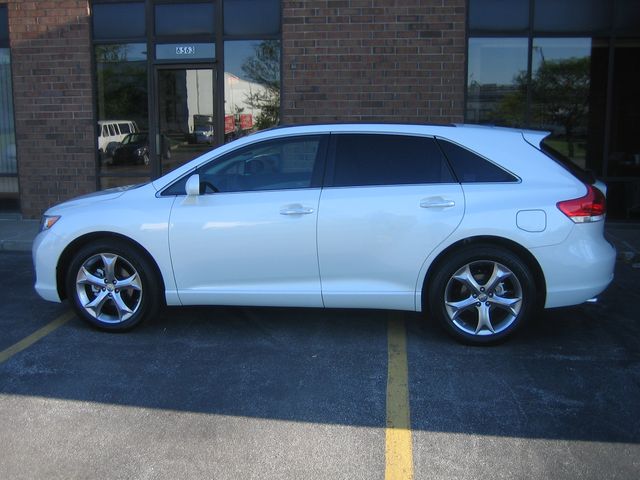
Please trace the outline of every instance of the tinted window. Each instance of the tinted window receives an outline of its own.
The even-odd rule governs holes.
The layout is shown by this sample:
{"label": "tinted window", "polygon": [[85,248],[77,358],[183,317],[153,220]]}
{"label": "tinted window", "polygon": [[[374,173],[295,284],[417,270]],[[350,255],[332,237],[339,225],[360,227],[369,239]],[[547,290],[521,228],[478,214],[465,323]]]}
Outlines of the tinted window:
{"label": "tinted window", "polygon": [[333,186],[391,185],[431,183],[446,183],[455,181],[444,160],[433,138],[393,135],[351,134],[337,134],[335,138],[335,161]]}
{"label": "tinted window", "polygon": [[[300,137],[262,142],[239,150],[215,160],[198,169],[203,193],[272,190],[307,188],[314,186],[319,175],[315,170],[322,151],[322,136],[312,137]],[[185,185],[188,175],[164,191],[162,195],[185,195]]]}
{"label": "tinted window", "polygon": [[615,28],[619,31],[635,34],[640,30],[640,3],[636,0],[617,0],[616,5],[614,23]]}
{"label": "tinted window", "polygon": [[529,21],[529,0],[470,0],[469,5],[469,25],[471,29],[480,30],[498,30],[502,31],[507,30],[511,31],[528,29]]}
{"label": "tinted window", "polygon": [[224,33],[227,35],[234,35],[252,37],[263,35],[272,35],[280,33],[280,0],[226,0],[224,4]]}
{"label": "tinted window", "polygon": [[131,133],[131,130],[129,125],[124,123],[119,123],[121,124],[118,124],[120,131],[122,134],[126,134]]}
{"label": "tinted window", "polygon": [[611,25],[611,7],[609,1],[597,0],[536,0],[534,22],[534,30],[539,31],[570,32],[584,31],[588,32],[606,29]]}
{"label": "tinted window", "polygon": [[155,10],[155,31],[156,35],[189,35],[210,34],[214,34],[214,7],[212,3],[185,3],[183,4],[164,4],[156,5]]}
{"label": "tinted window", "polygon": [[0,5],[0,45],[8,42],[8,16],[7,7],[4,5]]}
{"label": "tinted window", "polygon": [[100,4],[93,4],[93,28],[94,38],[99,39],[132,38],[145,36],[145,10],[144,3],[140,2],[134,3]]}
{"label": "tinted window", "polygon": [[462,183],[495,182],[513,182],[518,181],[518,179],[494,164],[474,153],[453,143],[439,139],[438,142],[450,163],[458,179]]}

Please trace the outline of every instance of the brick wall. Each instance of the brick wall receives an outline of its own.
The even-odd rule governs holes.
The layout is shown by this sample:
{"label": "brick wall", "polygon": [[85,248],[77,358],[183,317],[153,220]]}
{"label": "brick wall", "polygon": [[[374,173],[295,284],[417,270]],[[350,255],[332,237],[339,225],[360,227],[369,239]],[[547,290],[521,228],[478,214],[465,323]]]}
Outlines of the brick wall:
{"label": "brick wall", "polygon": [[8,4],[9,32],[11,46],[17,150],[22,214],[29,218],[37,217],[49,206],[79,194],[95,190],[95,133],[93,110],[89,12],[87,0],[59,0],[35,1],[9,0]]}
{"label": "brick wall", "polygon": [[465,35],[466,0],[283,0],[283,118],[285,123],[347,121],[383,121],[425,123],[463,122],[464,110]]}

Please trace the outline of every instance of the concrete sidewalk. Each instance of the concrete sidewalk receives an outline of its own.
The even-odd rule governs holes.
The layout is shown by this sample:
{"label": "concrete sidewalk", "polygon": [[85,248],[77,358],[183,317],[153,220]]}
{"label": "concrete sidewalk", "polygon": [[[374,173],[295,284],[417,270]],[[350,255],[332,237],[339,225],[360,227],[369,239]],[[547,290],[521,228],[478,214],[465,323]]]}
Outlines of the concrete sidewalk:
{"label": "concrete sidewalk", "polygon": [[[32,243],[39,230],[39,220],[25,220],[16,215],[14,216],[6,215],[0,217],[0,251],[31,251]],[[640,262],[640,224],[612,223],[607,223],[606,228],[607,238],[615,245],[618,252],[619,258],[623,261],[634,264]]]}

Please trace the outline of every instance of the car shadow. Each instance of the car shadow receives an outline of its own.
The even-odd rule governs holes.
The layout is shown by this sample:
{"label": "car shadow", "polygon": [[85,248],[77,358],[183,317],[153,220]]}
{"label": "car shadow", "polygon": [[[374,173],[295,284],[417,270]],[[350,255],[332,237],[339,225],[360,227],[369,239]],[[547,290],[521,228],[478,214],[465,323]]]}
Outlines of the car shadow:
{"label": "car shadow", "polygon": [[[470,347],[453,342],[439,327],[419,314],[366,310],[330,310],[291,308],[244,308],[240,307],[168,308],[152,321],[126,334],[102,333],[75,319],[0,366],[0,394],[41,397],[158,409],[303,422],[384,428],[386,423],[387,333],[389,317],[401,316],[406,324],[411,422],[414,430],[531,438],[640,443],[640,329],[633,315],[633,305],[621,301],[639,293],[612,287],[604,296],[601,303],[546,311],[516,337],[502,345],[488,348]],[[613,287],[626,284],[623,275]]]}

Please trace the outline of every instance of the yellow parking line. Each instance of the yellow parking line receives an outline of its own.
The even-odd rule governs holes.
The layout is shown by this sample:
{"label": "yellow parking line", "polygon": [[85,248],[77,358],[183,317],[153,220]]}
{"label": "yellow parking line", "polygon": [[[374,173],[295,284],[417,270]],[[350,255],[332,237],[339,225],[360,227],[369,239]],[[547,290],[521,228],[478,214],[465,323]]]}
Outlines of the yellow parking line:
{"label": "yellow parking line", "polygon": [[408,386],[408,374],[405,327],[401,314],[394,313],[389,316],[388,327],[388,369],[386,407],[385,458],[386,456],[385,480],[413,480],[413,474],[412,435],[410,421]]}
{"label": "yellow parking line", "polygon": [[0,364],[6,361],[14,355],[22,351],[67,322],[75,316],[71,311],[60,316],[48,324],[6,349],[0,352]]}

